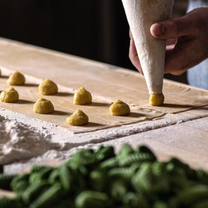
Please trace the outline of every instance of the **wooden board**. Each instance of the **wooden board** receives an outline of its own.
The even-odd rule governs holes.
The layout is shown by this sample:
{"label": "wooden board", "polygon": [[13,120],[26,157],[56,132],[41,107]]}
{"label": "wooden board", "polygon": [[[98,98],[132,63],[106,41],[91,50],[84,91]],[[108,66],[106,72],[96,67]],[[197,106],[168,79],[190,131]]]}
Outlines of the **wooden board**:
{"label": "wooden board", "polygon": [[[200,107],[208,104],[208,91],[195,88],[166,80],[164,82],[164,93],[166,98],[165,105],[161,107],[153,108],[148,106],[148,94],[144,78],[139,73],[113,66],[43,49],[7,40],[0,39],[0,45],[1,49],[0,58],[0,64],[3,68],[3,77],[0,77],[0,91],[4,90],[9,87],[6,83],[9,73],[18,70],[26,75],[27,82],[25,86],[20,86],[16,87],[20,93],[20,102],[13,104],[0,103],[0,107],[8,109],[45,121],[61,126],[75,133],[81,133],[84,131],[90,131],[126,124],[130,122],[142,122],[140,130],[136,131],[132,129],[132,136],[121,135],[124,130],[123,126],[120,128],[119,138],[115,136],[112,140],[103,144],[116,144],[117,150],[120,145],[127,142],[134,146],[144,144],[150,146],[161,160],[165,160],[172,156],[176,156],[189,164],[193,167],[208,170],[207,162],[208,160],[207,150],[208,144],[207,136],[208,130],[207,122],[208,114],[208,108],[204,108]],[[73,94],[81,85],[87,88],[93,95],[94,100],[92,105],[88,106],[81,106],[79,107],[90,114],[91,122],[89,126],[78,128],[71,128],[64,123],[66,117],[70,115],[77,107],[72,104]],[[46,96],[55,104],[56,113],[49,115],[41,115],[32,113],[32,108],[35,101],[40,97],[37,87],[46,78],[53,79],[59,86],[59,94],[55,96]],[[126,102],[134,109],[138,112],[138,108],[142,108],[142,112],[131,114],[130,121],[125,121],[126,117],[114,118],[110,117],[108,110],[109,104],[118,98]],[[145,120],[141,115],[143,111],[150,112],[154,109],[156,113],[161,113],[162,119],[158,120],[154,119],[157,114],[148,118],[152,121]],[[71,136],[71,143],[75,142],[75,137]],[[174,122],[170,122],[170,117],[174,117]],[[91,145],[95,145],[92,140],[90,140]],[[142,132],[143,127],[148,130]],[[94,116],[93,111],[97,112]],[[201,117],[207,117],[202,119]],[[84,145],[80,143],[80,146]],[[159,124],[164,123],[164,125]]]}
{"label": "wooden board", "polygon": [[[18,70],[26,76],[26,85],[14,87],[20,92],[20,102],[13,104],[0,103],[1,107],[25,114],[29,116],[61,126],[68,129],[73,132],[78,133],[97,130],[114,126],[144,121],[147,119],[152,119],[162,116],[167,113],[176,113],[208,104],[208,92],[173,82],[165,80],[164,85],[164,93],[166,98],[165,105],[161,107],[152,107],[148,106],[148,94],[144,78],[139,73],[100,63],[72,56],[22,44],[10,41],[0,40],[2,51],[0,55],[0,62],[2,67],[3,77],[0,78],[0,91],[4,90],[9,87],[6,83],[9,73]],[[35,101],[41,96],[38,92],[38,86],[46,77],[57,83],[59,87],[59,94],[55,96],[47,96],[46,98],[52,101],[56,109],[55,113],[48,115],[42,115],[33,113],[32,108]],[[78,107],[90,116],[90,125],[83,127],[72,127],[65,124],[65,119],[74,112]],[[126,102],[131,106],[132,114],[127,117],[112,117],[108,109],[111,103],[118,98]],[[93,104],[86,106],[74,106],[72,103],[74,92],[82,85],[93,94]]]}

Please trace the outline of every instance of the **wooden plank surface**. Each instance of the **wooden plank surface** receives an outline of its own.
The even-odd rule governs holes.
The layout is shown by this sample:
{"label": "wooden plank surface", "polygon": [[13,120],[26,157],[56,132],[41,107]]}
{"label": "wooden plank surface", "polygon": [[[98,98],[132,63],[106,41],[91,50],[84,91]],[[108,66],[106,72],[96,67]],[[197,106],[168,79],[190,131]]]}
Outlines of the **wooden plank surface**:
{"label": "wooden plank surface", "polygon": [[[14,70],[18,70],[24,74],[37,78],[37,83],[47,78],[54,80],[59,85],[64,87],[73,92],[81,86],[85,87],[95,95],[103,98],[111,102],[113,100],[117,98],[123,99],[128,103],[132,103],[136,105],[148,105],[148,96],[146,84],[143,76],[136,72],[97,62],[56,52],[9,41],[0,40],[0,45],[2,49],[0,56],[1,66]],[[208,92],[177,83],[166,80],[164,84],[164,92],[166,99],[166,106],[162,106],[169,111],[174,112],[185,109],[190,106],[194,106],[208,104]]]}
{"label": "wooden plank surface", "polygon": [[[177,115],[179,116],[178,123],[171,125],[153,129],[149,131],[146,131],[119,138],[109,141],[102,143],[105,145],[114,145],[117,152],[123,143],[127,143],[134,147],[141,145],[147,145],[157,156],[160,161],[167,161],[171,157],[176,157],[192,167],[196,169],[202,169],[208,172],[208,113],[208,107],[200,110],[196,109],[191,113],[196,114],[201,118],[195,119],[191,119],[189,112],[184,112]],[[168,122],[168,119],[164,118],[164,122]],[[185,121],[183,119],[187,117],[189,119]]]}
{"label": "wooden plank surface", "polygon": [[[102,121],[97,115],[101,114],[101,117],[106,117],[101,113],[101,109],[107,112],[110,103],[116,99],[119,98],[133,106],[141,107],[145,110],[152,109],[156,111],[166,113],[159,120],[153,119],[149,121],[142,121],[141,125],[136,125],[116,127],[117,135],[115,135],[107,142],[103,142],[103,144],[115,145],[117,149],[124,143],[128,142],[134,146],[141,144],[145,144],[151,147],[158,156],[160,160],[165,160],[175,155],[195,168],[201,168],[208,171],[208,135],[208,108],[199,106],[204,106],[208,104],[208,91],[195,88],[185,85],[165,80],[164,83],[164,92],[166,99],[164,106],[155,108],[148,106],[148,94],[144,78],[139,73],[113,66],[88,60],[27,45],[7,40],[0,39],[0,45],[1,49],[0,58],[0,64],[3,68],[3,77],[0,78],[0,91],[4,90],[9,87],[6,83],[9,73],[15,70],[18,70],[26,75],[27,81],[26,85],[17,87],[22,96],[19,102],[15,104],[8,105],[4,103],[0,103],[0,107],[15,111],[45,121],[59,125],[71,131],[81,133],[80,129],[71,129],[65,125],[64,121],[67,116],[71,114],[76,107],[70,104],[72,100],[75,90],[82,86],[86,87],[93,94],[94,100],[94,104],[90,106],[83,106],[84,110],[88,110],[92,118],[91,126],[86,127],[97,130],[102,129],[103,125],[114,128],[116,123],[125,118],[116,118],[113,124],[110,116]],[[34,103],[39,97],[37,86],[46,78],[52,79],[59,85],[60,93],[56,96],[48,96],[55,104],[57,110],[55,114],[45,116],[37,115],[32,112],[32,107]],[[94,144],[93,139],[89,141],[89,145],[98,146],[99,130]],[[99,113],[94,117],[91,110],[95,110]],[[130,136],[126,136],[125,128],[128,128]],[[73,143],[77,137],[71,136],[71,142]],[[132,119],[138,119],[138,114]],[[120,124],[126,124],[130,121],[122,123]],[[80,146],[84,146],[80,141]]]}
{"label": "wooden plank surface", "polygon": [[[161,116],[165,113],[177,113],[188,109],[206,105],[208,104],[208,92],[177,83],[165,80],[164,85],[164,93],[166,98],[164,107],[152,107],[148,106],[148,94],[144,77],[138,73],[105,64],[92,61],[68,55],[34,47],[15,42],[8,41],[1,39],[0,44],[2,50],[0,56],[0,62],[2,67],[3,76],[0,80],[0,90],[4,90],[9,87],[6,83],[9,74],[16,70],[22,72],[26,77],[26,85],[16,87],[20,94],[21,99],[18,103],[12,104],[1,103],[0,106],[44,121],[50,122],[68,129],[73,132],[77,133],[81,133],[89,131],[93,131],[114,126],[138,122]],[[32,112],[32,108],[35,101],[41,96],[38,92],[38,86],[46,77],[57,83],[59,87],[59,94],[54,96],[47,96],[46,98],[51,100],[55,106],[56,112],[50,115],[39,115]],[[65,119],[74,112],[78,107],[88,114],[91,121],[89,125],[85,127],[72,127],[65,124]],[[111,103],[118,98],[131,105],[132,113],[129,117],[112,117],[108,109]],[[72,102],[74,92],[82,85],[93,94],[94,103],[89,106],[74,106]]]}

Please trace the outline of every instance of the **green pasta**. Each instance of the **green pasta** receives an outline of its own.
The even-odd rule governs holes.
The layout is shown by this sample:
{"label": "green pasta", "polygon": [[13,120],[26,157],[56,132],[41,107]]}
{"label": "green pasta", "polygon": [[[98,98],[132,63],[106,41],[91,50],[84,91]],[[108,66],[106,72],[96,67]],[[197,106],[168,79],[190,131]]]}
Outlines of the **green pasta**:
{"label": "green pasta", "polygon": [[98,191],[106,191],[107,187],[106,185],[108,182],[109,178],[107,176],[107,172],[101,169],[96,169],[91,172],[89,176],[90,180],[90,188],[91,186],[93,190]]}
{"label": "green pasta", "polygon": [[152,163],[152,168],[151,166],[152,170],[152,173],[156,176],[162,177],[167,174],[166,165],[165,163],[159,162],[156,162]]}
{"label": "green pasta", "polygon": [[37,165],[33,166],[29,173],[18,175],[9,175],[3,174],[3,166],[0,166],[0,188],[7,190],[11,190],[15,192],[15,199],[6,198],[0,199],[0,208],[45,208],[49,207],[54,208],[208,208],[208,174],[203,170],[194,170],[188,165],[176,158],[171,158],[165,162],[158,161],[153,152],[147,147],[143,145],[133,148],[128,144],[124,144],[116,154],[113,146],[101,146],[96,150],[88,148],[80,150],[76,153],[66,162],[58,167],[52,167]]}
{"label": "green pasta", "polygon": [[208,195],[208,187],[204,185],[193,185],[195,186],[190,186],[189,188],[184,190],[184,191],[179,193],[177,196],[173,198],[170,202],[171,207],[177,208],[178,207],[188,207],[192,205],[192,206],[200,202],[201,200],[206,199],[207,199]]}
{"label": "green pasta", "polygon": [[69,191],[71,187],[72,181],[73,180],[70,168],[65,165],[62,165],[59,170],[59,175],[61,184],[65,191]]}
{"label": "green pasta", "polygon": [[156,204],[155,202],[153,208],[169,208],[167,203],[161,201],[157,201]]}
{"label": "green pasta", "polygon": [[155,159],[156,161],[156,158],[154,154],[148,147],[144,145],[139,145],[141,146],[137,146],[135,149],[135,152],[142,153],[146,153],[152,155]]}
{"label": "green pasta", "polygon": [[54,208],[75,208],[74,202],[73,201],[69,199],[64,199],[66,200],[60,200],[58,204],[57,202],[57,204],[52,207]]}
{"label": "green pasta", "polygon": [[82,192],[77,196],[75,200],[75,204],[77,208],[105,208],[110,207],[110,204],[108,195],[104,193],[92,191],[87,191],[89,190]]}
{"label": "green pasta", "polygon": [[122,166],[128,166],[136,162],[142,162],[155,161],[155,157],[148,153],[135,153],[137,152],[130,154],[126,156],[120,157],[119,160],[119,165]]}
{"label": "green pasta", "polygon": [[14,179],[16,175],[10,174],[12,175],[7,175],[2,173],[1,175],[0,173],[0,189],[9,190],[11,190],[11,183],[13,179],[13,177]]}
{"label": "green pasta", "polygon": [[37,198],[29,207],[30,208],[46,208],[48,206],[53,206],[53,205],[58,203],[59,201],[59,199],[63,193],[63,191],[61,187],[61,185],[57,184],[55,184],[55,185],[48,189],[44,192],[43,191],[42,195]]}
{"label": "green pasta", "polygon": [[47,180],[51,173],[54,169],[55,168],[49,167],[47,168],[41,169],[41,171],[39,172],[33,171],[30,176],[29,179],[29,183],[31,184],[35,183],[40,182],[43,180]]}
{"label": "green pasta", "polygon": [[47,182],[39,182],[41,183],[37,183],[31,186],[30,186],[23,192],[22,197],[23,202],[28,205],[32,202],[39,196],[41,195],[43,191],[47,188],[49,188],[49,183]]}
{"label": "green pasta", "polygon": [[196,172],[197,178],[199,181],[200,182],[203,184],[204,184],[208,185],[208,174],[204,171],[200,169],[201,170],[197,170]]}
{"label": "green pasta", "polygon": [[95,167],[93,166],[97,165],[96,155],[95,155],[93,150],[91,149],[83,149],[85,150],[81,150],[74,154],[71,158],[66,164],[71,168],[74,170],[79,170],[81,166],[89,168]]}
{"label": "green pasta", "polygon": [[108,171],[108,175],[112,177],[120,177],[129,179],[133,176],[134,172],[134,169],[129,168],[125,167],[121,167],[117,168],[113,168]]}
{"label": "green pasta", "polygon": [[132,207],[141,207],[141,200],[138,193],[130,192],[129,192],[125,194],[122,199],[123,203]]}
{"label": "green pasta", "polygon": [[54,170],[53,170],[49,176],[48,178],[48,182],[53,185],[54,184],[59,182],[60,181],[60,177],[59,170],[58,168]]}
{"label": "green pasta", "polygon": [[4,197],[3,197],[1,198],[0,199],[0,208],[22,208],[18,202],[16,200]]}
{"label": "green pasta", "polygon": [[107,159],[111,158],[115,156],[114,149],[112,146],[105,146],[107,147],[102,147],[94,154],[96,154],[96,158],[100,161],[103,161]]}
{"label": "green pasta", "polygon": [[29,172],[33,173],[42,171],[47,170],[52,168],[52,167],[41,165],[35,165],[31,167],[31,171]]}
{"label": "green pasta", "polygon": [[128,144],[123,144],[120,149],[117,156],[119,157],[120,156],[125,155],[126,157],[126,155],[134,153],[134,149]]}
{"label": "green pasta", "polygon": [[137,191],[139,192],[141,191],[146,193],[151,192],[153,187],[154,187],[154,180],[153,175],[151,171],[151,165],[150,163],[146,163],[141,166],[141,170],[136,173],[132,178],[132,184]]}
{"label": "green pasta", "polygon": [[182,162],[178,159],[173,157],[173,159],[172,157],[169,161],[169,163],[173,165],[175,169],[173,170],[175,170],[174,173],[175,175],[175,173],[178,174],[186,175],[186,177],[192,180],[194,180],[196,177],[196,171],[190,168],[189,165],[186,164]]}
{"label": "green pasta", "polygon": [[118,179],[111,182],[110,192],[110,195],[113,200],[117,202],[122,200],[124,196],[128,191],[129,185],[127,181],[120,179]]}
{"label": "green pasta", "polygon": [[29,185],[29,182],[25,180],[21,180],[23,181],[19,181],[15,183],[12,183],[11,187],[12,185],[12,190],[16,192],[20,192],[25,190]]}
{"label": "green pasta", "polygon": [[100,167],[103,168],[112,168],[119,167],[118,160],[116,157],[112,157],[112,158],[106,160],[102,162],[101,161]]}

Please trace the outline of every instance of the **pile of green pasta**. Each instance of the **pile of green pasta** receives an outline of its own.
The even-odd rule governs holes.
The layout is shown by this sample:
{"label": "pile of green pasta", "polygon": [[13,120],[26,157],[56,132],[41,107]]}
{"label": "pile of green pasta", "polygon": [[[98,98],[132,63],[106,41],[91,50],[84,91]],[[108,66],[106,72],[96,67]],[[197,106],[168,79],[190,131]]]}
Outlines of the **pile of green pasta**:
{"label": "pile of green pasta", "polygon": [[16,193],[15,198],[8,198],[4,197],[0,199],[0,208],[208,208],[208,174],[202,170],[194,170],[176,158],[172,158],[166,162],[159,162],[151,150],[145,146],[139,146],[134,149],[129,144],[124,144],[116,155],[113,146],[100,146],[97,150],[89,149],[84,149],[79,151],[75,154],[65,163],[58,167],[38,166],[32,166],[30,173],[19,175],[7,175],[3,173],[3,165],[0,169],[0,188],[6,190],[10,190]]}

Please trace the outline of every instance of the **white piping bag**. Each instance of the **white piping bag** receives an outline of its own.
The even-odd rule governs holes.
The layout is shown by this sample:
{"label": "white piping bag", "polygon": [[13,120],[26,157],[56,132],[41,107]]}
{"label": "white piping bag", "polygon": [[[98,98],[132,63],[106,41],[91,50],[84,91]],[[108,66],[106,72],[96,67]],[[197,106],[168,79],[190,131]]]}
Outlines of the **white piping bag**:
{"label": "white piping bag", "polygon": [[152,36],[150,32],[150,28],[152,24],[170,18],[172,14],[172,9],[174,0],[122,0],[122,1],[127,18],[134,40],[136,48],[144,75],[149,93],[149,94],[160,95],[162,94],[163,83],[164,71],[165,55],[166,45],[166,40],[157,39]]}

